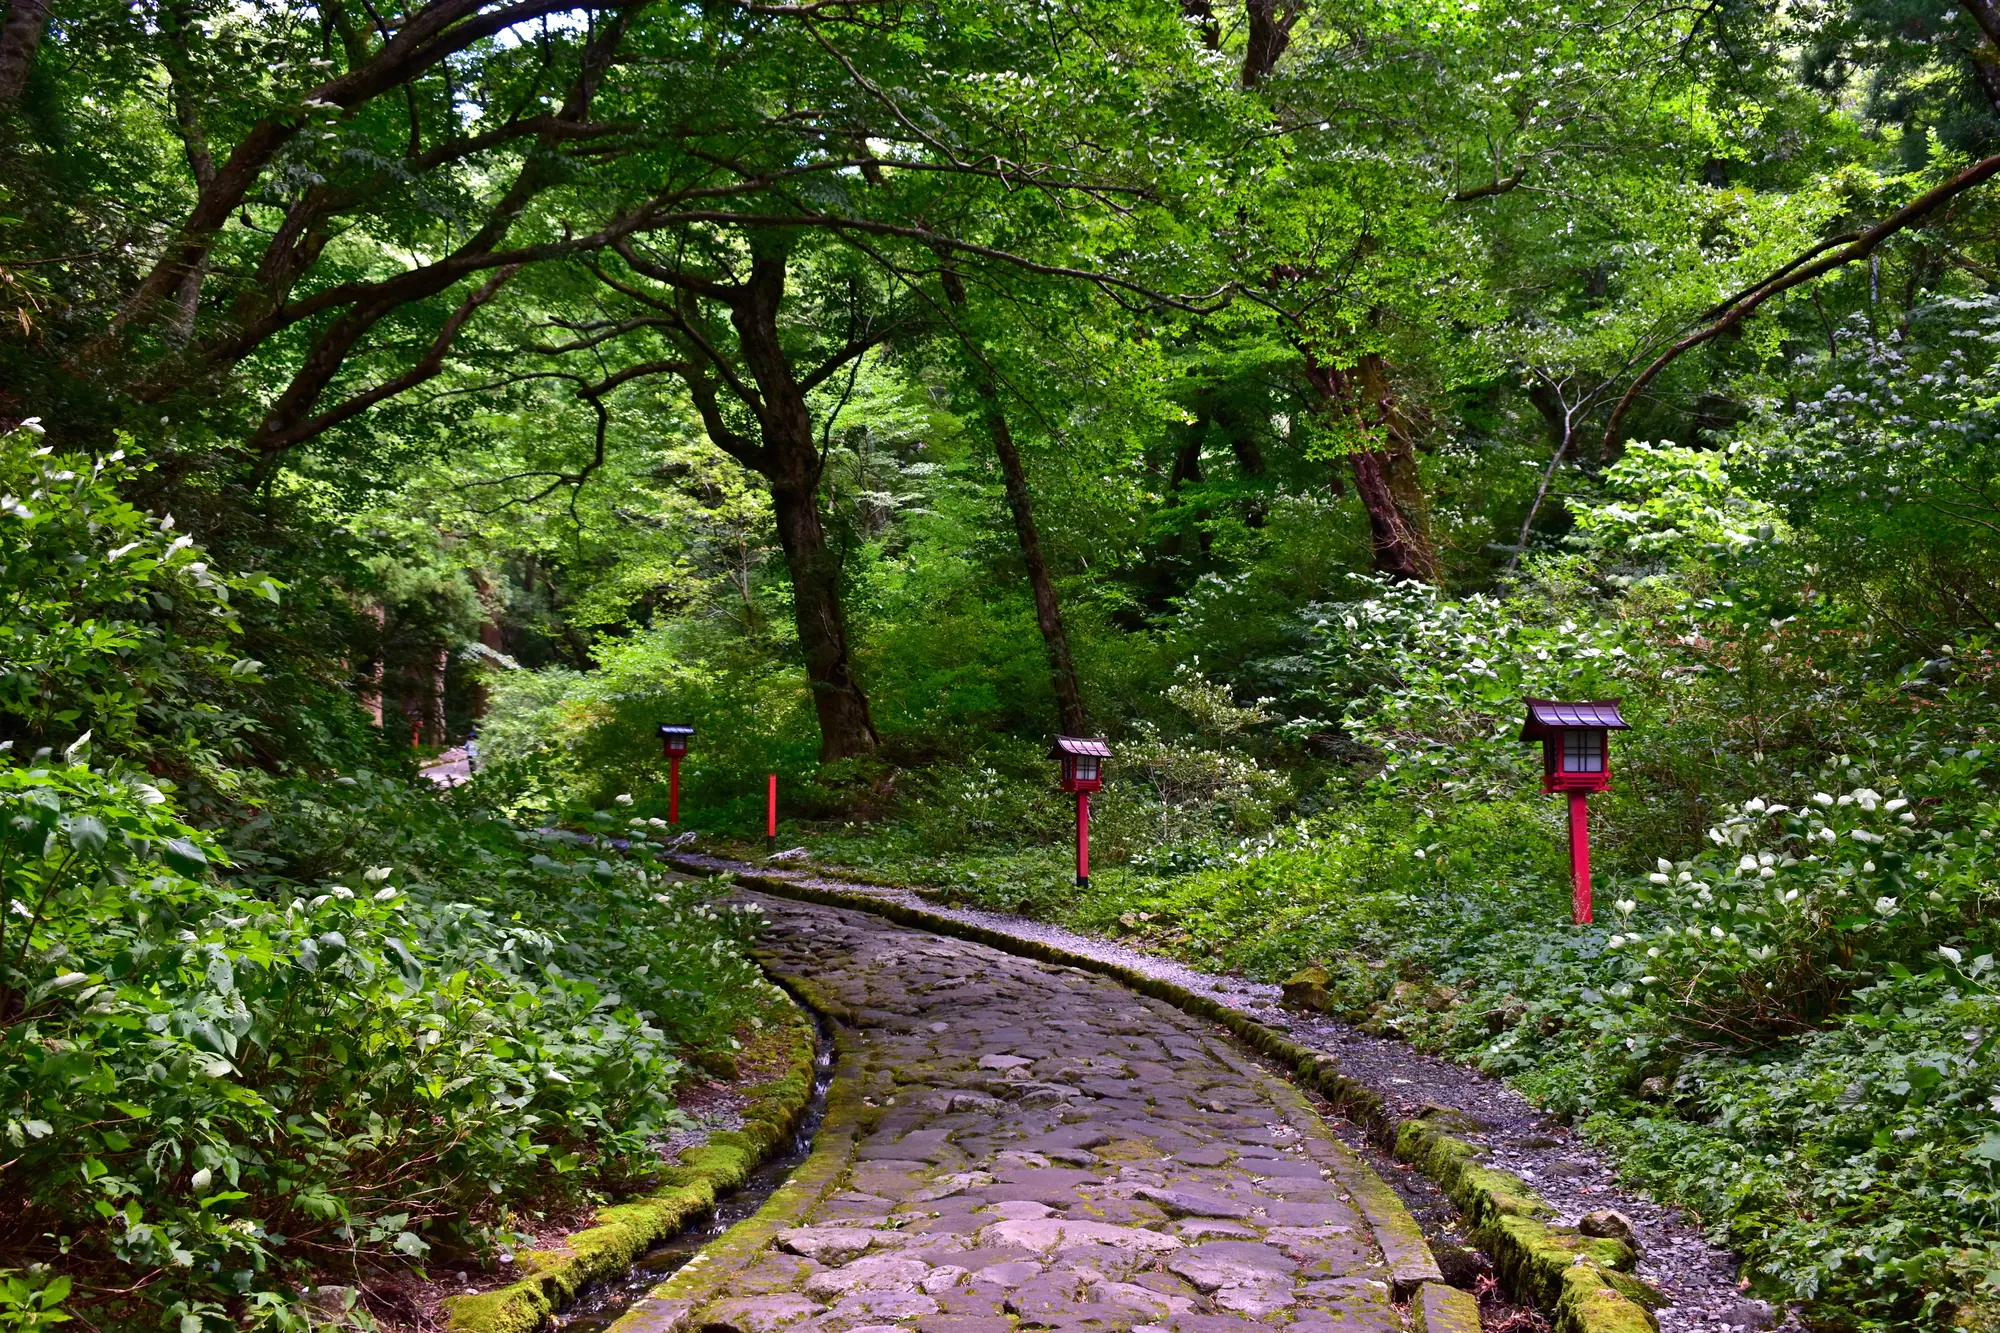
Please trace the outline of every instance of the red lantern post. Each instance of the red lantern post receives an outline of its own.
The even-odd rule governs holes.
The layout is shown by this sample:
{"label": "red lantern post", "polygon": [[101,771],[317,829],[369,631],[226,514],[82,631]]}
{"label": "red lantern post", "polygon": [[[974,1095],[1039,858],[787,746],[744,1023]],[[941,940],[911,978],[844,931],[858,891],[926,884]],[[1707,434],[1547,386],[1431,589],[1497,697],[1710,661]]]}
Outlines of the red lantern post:
{"label": "red lantern post", "polygon": [[775,845],[777,828],[778,778],[775,772],[767,774],[767,854],[775,852]]}
{"label": "red lantern post", "polygon": [[670,764],[670,800],[668,820],[669,824],[678,824],[678,806],[680,791],[680,762],[687,752],[694,729],[691,725],[675,724],[662,724],[659,728],[664,754]]}
{"label": "red lantern post", "polygon": [[1591,924],[1593,917],[1587,810],[1587,795],[1609,789],[1608,731],[1631,729],[1621,716],[1618,699],[1573,703],[1527,699],[1527,716],[1519,739],[1542,742],[1544,754],[1543,793],[1564,793],[1568,796],[1574,924]]}
{"label": "red lantern post", "polygon": [[1103,762],[1111,756],[1107,742],[1101,738],[1057,736],[1049,756],[1061,762],[1060,789],[1077,794],[1077,886],[1087,888],[1089,881],[1089,794],[1102,786]]}

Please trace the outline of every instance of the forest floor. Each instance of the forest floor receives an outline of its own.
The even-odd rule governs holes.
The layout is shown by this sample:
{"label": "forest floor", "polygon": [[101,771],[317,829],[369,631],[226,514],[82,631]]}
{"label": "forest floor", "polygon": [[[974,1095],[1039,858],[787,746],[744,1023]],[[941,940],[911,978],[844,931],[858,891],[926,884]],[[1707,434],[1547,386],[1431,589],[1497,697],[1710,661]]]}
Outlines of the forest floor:
{"label": "forest floor", "polygon": [[640,1302],[613,1328],[622,1333],[694,1327],[827,1333],[914,1325],[918,1333],[1009,1333],[1016,1323],[1071,1332],[1254,1333],[1281,1324],[1293,1333],[1401,1333],[1400,1301],[1471,1302],[1443,1285],[1414,1221],[1389,1189],[1291,1086],[1257,1068],[1215,1027],[1100,975],[890,923],[870,913],[756,896],[772,923],[758,950],[767,968],[841,1015],[847,1035],[812,1180],[756,1219],[754,1232],[708,1251],[708,1260]]}
{"label": "forest floor", "polygon": [[[909,888],[855,883],[779,855],[777,863],[681,854],[688,868],[754,873],[814,887],[882,899],[1141,972],[1213,998],[1338,1061],[1343,1073],[1385,1098],[1394,1117],[1408,1117],[1431,1105],[1464,1113],[1481,1127],[1465,1137],[1486,1148],[1493,1166],[1519,1174],[1562,1213],[1557,1220],[1572,1226],[1584,1212],[1613,1207],[1630,1218],[1641,1255],[1638,1275],[1667,1295],[1671,1304],[1657,1312],[1662,1333],[1721,1333],[1729,1329],[1800,1328],[1794,1316],[1743,1295],[1736,1257],[1706,1241],[1696,1220],[1623,1187],[1612,1164],[1566,1126],[1546,1116],[1506,1084],[1461,1064],[1416,1051],[1402,1041],[1369,1035],[1333,1018],[1284,1010],[1278,986],[1207,972],[1124,945],[1019,916],[943,905]],[[1341,1138],[1368,1156],[1443,1248],[1463,1244],[1451,1206],[1424,1177],[1375,1151],[1356,1127],[1342,1125]]]}

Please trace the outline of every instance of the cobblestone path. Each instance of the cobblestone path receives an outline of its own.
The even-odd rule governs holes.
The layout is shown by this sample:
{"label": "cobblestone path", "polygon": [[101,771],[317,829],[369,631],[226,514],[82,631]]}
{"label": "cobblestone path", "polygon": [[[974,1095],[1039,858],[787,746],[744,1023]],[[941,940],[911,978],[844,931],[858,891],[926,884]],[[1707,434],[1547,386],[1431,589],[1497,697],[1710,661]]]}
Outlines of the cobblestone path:
{"label": "cobblestone path", "polygon": [[843,1017],[841,1064],[819,1150],[742,1239],[722,1242],[627,1314],[616,1333],[861,1333],[1007,1333],[1016,1328],[1085,1333],[1240,1333],[1280,1327],[1302,1333],[1404,1329],[1396,1303],[1436,1270],[1415,1226],[1389,1189],[1326,1129],[1296,1091],[1252,1065],[1217,1031],[1105,978],[894,925],[868,914],[756,896],[773,921],[765,962]]}

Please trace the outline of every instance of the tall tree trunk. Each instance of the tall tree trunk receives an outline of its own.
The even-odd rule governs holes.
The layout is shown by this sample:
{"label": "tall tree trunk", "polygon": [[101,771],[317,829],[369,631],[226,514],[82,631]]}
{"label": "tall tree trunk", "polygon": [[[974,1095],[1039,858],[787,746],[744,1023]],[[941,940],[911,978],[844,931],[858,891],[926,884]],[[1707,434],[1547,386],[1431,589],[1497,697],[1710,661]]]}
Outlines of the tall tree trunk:
{"label": "tall tree trunk", "polygon": [[[981,401],[982,413],[1002,472],[1006,493],[1049,664],[1061,735],[1089,735],[1089,724],[1058,598],[1041,543],[1023,463],[1002,408],[998,388],[989,369],[975,357],[969,359],[975,390]],[[969,302],[959,275],[947,267],[943,272],[943,287],[951,303],[963,312]]]}
{"label": "tall tree trunk", "polygon": [[1306,372],[1328,413],[1349,418],[1367,443],[1349,454],[1349,465],[1370,524],[1374,571],[1396,579],[1435,582],[1438,574],[1437,560],[1428,525],[1428,504],[1417,473],[1413,432],[1396,402],[1381,358],[1371,352],[1351,371],[1324,365],[1309,350],[1306,355]]}
{"label": "tall tree trunk", "polygon": [[870,753],[880,744],[865,695],[853,676],[840,589],[840,562],[827,539],[818,496],[822,465],[806,400],[780,343],[777,320],[784,289],[786,259],[782,253],[756,253],[751,278],[730,310],[744,360],[757,384],[765,477],[770,485],[777,527],[793,585],[796,624],[821,732],[820,761],[826,763]]}
{"label": "tall tree trunk", "polygon": [[1242,88],[1254,88],[1270,75],[1289,44],[1293,29],[1305,6],[1297,0],[1245,0],[1245,16],[1248,28],[1243,62],[1239,77]]}
{"label": "tall tree trunk", "polygon": [[[1218,413],[1218,422],[1226,431],[1239,474],[1247,481],[1261,481],[1267,473],[1266,464],[1251,427],[1250,417],[1238,409],[1230,407]],[[1254,529],[1264,526],[1269,509],[1261,495],[1252,498],[1244,506],[1245,525]]]}
{"label": "tall tree trunk", "polygon": [[0,23],[0,103],[18,100],[28,81],[39,45],[46,27],[50,0],[12,0],[4,23]]}
{"label": "tall tree trunk", "polygon": [[378,729],[383,726],[383,690],[385,669],[383,640],[386,628],[386,609],[381,601],[372,599],[365,605],[364,614],[373,624],[374,632],[368,665],[363,674],[363,684],[360,694],[362,706]]}
{"label": "tall tree trunk", "polygon": [[447,744],[447,724],[445,711],[447,678],[450,656],[449,646],[439,644],[433,655],[425,684],[423,725],[429,743],[440,748]]}
{"label": "tall tree trunk", "polygon": [[[1201,466],[1202,445],[1209,421],[1204,417],[1197,420],[1177,450],[1167,483],[1167,508],[1180,507],[1180,488],[1190,483],[1200,485],[1205,479]],[[1202,526],[1210,516],[1207,510],[1197,508],[1192,515],[1200,554],[1207,555],[1212,546],[1212,534]],[[1170,535],[1163,544],[1163,554],[1171,556],[1185,554],[1185,531],[1179,531]]]}

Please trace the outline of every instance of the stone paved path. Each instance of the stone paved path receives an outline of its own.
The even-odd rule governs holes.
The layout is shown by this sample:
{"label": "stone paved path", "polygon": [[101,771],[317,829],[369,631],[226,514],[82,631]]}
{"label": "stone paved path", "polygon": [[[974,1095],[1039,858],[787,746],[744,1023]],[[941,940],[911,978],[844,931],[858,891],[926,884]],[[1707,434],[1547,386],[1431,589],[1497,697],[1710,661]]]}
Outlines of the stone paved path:
{"label": "stone paved path", "polygon": [[1088,1333],[1247,1333],[1281,1327],[1297,1333],[1357,1333],[1406,1327],[1395,1301],[1436,1273],[1414,1224],[1386,1186],[1326,1129],[1296,1091],[1253,1066],[1217,1031],[1105,978],[894,925],[864,913],[748,895],[772,916],[766,964],[845,1014],[841,1071],[822,1149],[795,1180],[783,1228],[720,1246],[627,1314],[617,1333],[893,1333],[1007,1333],[1016,1328]]}

